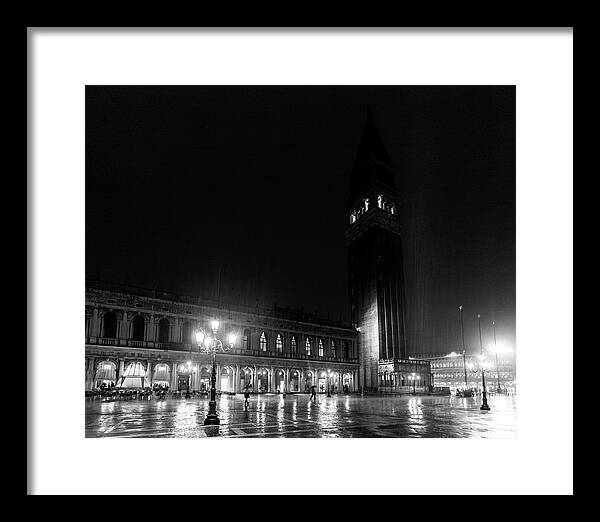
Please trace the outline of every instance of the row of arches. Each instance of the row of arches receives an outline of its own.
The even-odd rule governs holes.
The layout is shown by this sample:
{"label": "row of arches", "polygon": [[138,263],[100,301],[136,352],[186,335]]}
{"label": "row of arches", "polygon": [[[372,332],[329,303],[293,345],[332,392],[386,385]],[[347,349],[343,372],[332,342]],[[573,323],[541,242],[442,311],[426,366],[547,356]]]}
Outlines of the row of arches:
{"label": "row of arches", "polygon": [[[251,329],[243,329],[240,348],[245,351],[257,350],[264,352],[303,354],[311,356],[349,359],[351,355],[351,345],[350,341],[316,336],[263,331],[258,335],[258,347],[252,346],[257,339],[253,335]],[[102,314],[100,320],[100,336],[109,339],[126,338],[133,341],[144,341],[148,339],[149,320],[141,314],[134,315],[129,322],[129,332],[119,332],[119,317],[115,311],[109,310]],[[173,340],[171,336],[171,329],[172,325],[168,318],[163,317],[156,324],[156,332],[150,338],[160,343],[168,343]],[[194,325],[188,321],[181,323],[181,342],[187,344],[194,343]]]}
{"label": "row of arches", "polygon": [[[347,341],[340,341],[333,339],[323,339],[325,338],[306,335],[303,342],[303,351],[308,356],[317,355],[320,357],[325,357],[325,345],[327,344],[328,351],[327,356],[334,358],[342,357],[345,358],[350,358],[350,343]],[[285,352],[288,344],[290,353],[299,353],[299,344],[298,337],[294,334],[289,335],[289,340],[280,333],[274,334],[275,342],[275,351],[279,353]],[[271,340],[267,331],[261,331],[259,338],[259,345],[260,351],[271,351]],[[245,329],[243,336],[243,341],[242,345],[244,349],[248,350],[252,349],[251,342],[251,330]],[[340,343],[341,345],[341,354],[340,351]]]}
{"label": "row of arches", "polygon": [[[135,341],[144,341],[147,337],[147,330],[149,322],[143,315],[137,313],[131,320],[128,338]],[[118,317],[116,313],[112,311],[107,311],[102,315],[101,326],[101,336],[107,338],[119,338],[118,325]],[[171,322],[166,318],[162,318],[156,324],[157,329],[156,331],[157,341],[161,343],[166,343],[170,341],[170,332]],[[181,339],[183,343],[193,343],[194,327],[192,323],[186,321],[181,326]]]}
{"label": "row of arches", "polygon": [[[247,388],[257,392],[309,392],[312,386],[316,386],[318,392],[325,393],[329,390],[334,393],[340,393],[354,391],[354,375],[352,371],[321,369],[322,370],[282,367],[258,367],[227,364],[217,366],[216,386],[220,392],[240,392]],[[99,388],[105,386],[113,387],[136,388],[159,387],[173,391],[209,391],[212,367],[207,364],[164,362],[153,364],[147,361],[130,361],[118,365],[116,360],[105,359],[95,364],[91,388]]]}

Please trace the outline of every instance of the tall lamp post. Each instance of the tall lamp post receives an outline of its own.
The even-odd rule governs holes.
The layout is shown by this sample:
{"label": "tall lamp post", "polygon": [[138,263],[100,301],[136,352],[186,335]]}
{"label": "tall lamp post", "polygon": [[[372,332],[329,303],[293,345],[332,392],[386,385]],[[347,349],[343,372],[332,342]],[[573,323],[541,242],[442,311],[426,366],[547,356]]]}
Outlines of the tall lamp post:
{"label": "tall lamp post", "polygon": [[196,332],[196,340],[199,346],[199,351],[212,354],[212,363],[211,382],[209,406],[209,411],[204,421],[204,425],[219,425],[220,423],[216,408],[216,355],[217,351],[227,352],[233,344],[234,340],[233,336],[230,336],[228,345],[224,345],[217,337],[219,326],[219,321],[215,320],[210,322],[213,334],[213,338],[207,337],[202,329]]}
{"label": "tall lamp post", "polygon": [[494,344],[495,358],[497,377],[497,393],[499,394],[501,393],[500,378],[499,370],[498,357],[498,351],[496,339],[495,321],[493,321],[492,324],[493,328],[494,340]]}
{"label": "tall lamp post", "polygon": [[482,404],[480,409],[488,411],[490,408],[487,402],[487,396],[485,380],[485,370],[483,362],[483,347],[482,340],[480,314],[477,314],[479,327],[480,349],[480,361],[482,376]]}
{"label": "tall lamp post", "polygon": [[461,304],[459,307],[460,326],[461,330],[462,347],[463,363],[464,375],[465,385],[465,389],[469,388],[468,387],[467,369],[466,364],[466,354],[464,338],[463,317],[462,312],[463,308]]}

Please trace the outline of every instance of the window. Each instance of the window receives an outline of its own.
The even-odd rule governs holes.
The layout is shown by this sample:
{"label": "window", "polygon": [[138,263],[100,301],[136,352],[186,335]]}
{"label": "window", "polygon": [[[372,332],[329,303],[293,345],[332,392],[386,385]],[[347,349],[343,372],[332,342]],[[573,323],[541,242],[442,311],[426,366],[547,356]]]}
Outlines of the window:
{"label": "window", "polygon": [[330,343],[331,354],[333,358],[336,358],[337,356],[336,348],[336,344],[334,340],[331,340]]}
{"label": "window", "polygon": [[379,208],[384,208],[383,197],[381,194],[377,196],[377,203]]}
{"label": "window", "polygon": [[293,335],[292,334],[291,341],[291,349],[293,353],[297,353],[297,344],[296,337]]}
{"label": "window", "polygon": [[348,359],[350,355],[349,352],[349,343],[346,341],[344,341],[343,346],[344,354],[344,358]]}
{"label": "window", "polygon": [[164,318],[159,321],[158,326],[158,342],[165,343],[169,342],[169,323],[168,319]]}
{"label": "window", "polygon": [[283,342],[280,334],[278,334],[276,340],[276,348],[277,352],[282,352],[283,350]]}
{"label": "window", "polygon": [[137,314],[132,321],[132,339],[138,341],[144,341],[145,322],[143,316]]}
{"label": "window", "polygon": [[260,347],[262,351],[267,351],[267,347],[268,343],[267,342],[267,338],[264,331],[261,333],[260,340]]}
{"label": "window", "polygon": [[246,329],[245,328],[242,341],[243,349],[248,350],[251,348],[251,341],[250,343],[251,334],[250,330]]}
{"label": "window", "polygon": [[311,355],[311,342],[309,337],[306,337],[305,346],[306,355]]}
{"label": "window", "polygon": [[356,222],[356,213],[354,212],[352,212],[350,216],[350,223],[352,224]]}
{"label": "window", "polygon": [[319,357],[323,357],[324,353],[324,351],[322,339],[319,339],[318,342],[318,351]]}
{"label": "window", "polygon": [[366,198],[364,201],[365,212],[366,211],[368,211],[369,207],[369,198]]}
{"label": "window", "polygon": [[115,313],[109,311],[104,314],[103,321],[103,336],[107,338],[116,338],[117,334],[117,318]]}

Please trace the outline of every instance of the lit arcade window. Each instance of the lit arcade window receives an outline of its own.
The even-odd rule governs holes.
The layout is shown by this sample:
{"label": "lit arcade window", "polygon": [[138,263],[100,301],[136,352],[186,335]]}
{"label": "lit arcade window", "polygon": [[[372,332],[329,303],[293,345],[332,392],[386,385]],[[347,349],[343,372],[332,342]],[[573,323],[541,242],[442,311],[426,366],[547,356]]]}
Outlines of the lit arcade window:
{"label": "lit arcade window", "polygon": [[261,334],[260,339],[260,346],[262,351],[267,351],[267,340],[264,330]]}

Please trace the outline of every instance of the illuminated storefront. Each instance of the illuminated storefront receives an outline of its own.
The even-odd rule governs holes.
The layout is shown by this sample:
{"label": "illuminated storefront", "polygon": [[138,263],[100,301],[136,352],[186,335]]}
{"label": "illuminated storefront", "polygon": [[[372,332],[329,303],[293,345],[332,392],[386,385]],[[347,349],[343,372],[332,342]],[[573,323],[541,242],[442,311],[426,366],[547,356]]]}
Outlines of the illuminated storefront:
{"label": "illuminated storefront", "polygon": [[483,364],[486,380],[486,389],[491,394],[498,393],[516,395],[516,372],[515,355],[513,351],[506,351],[498,354],[497,363],[495,354],[487,353],[482,360],[478,354],[468,354],[464,357],[460,354],[454,353],[430,358],[431,368],[436,387],[449,387],[454,394],[457,390],[472,389],[478,392],[482,392],[482,381],[481,368]]}

